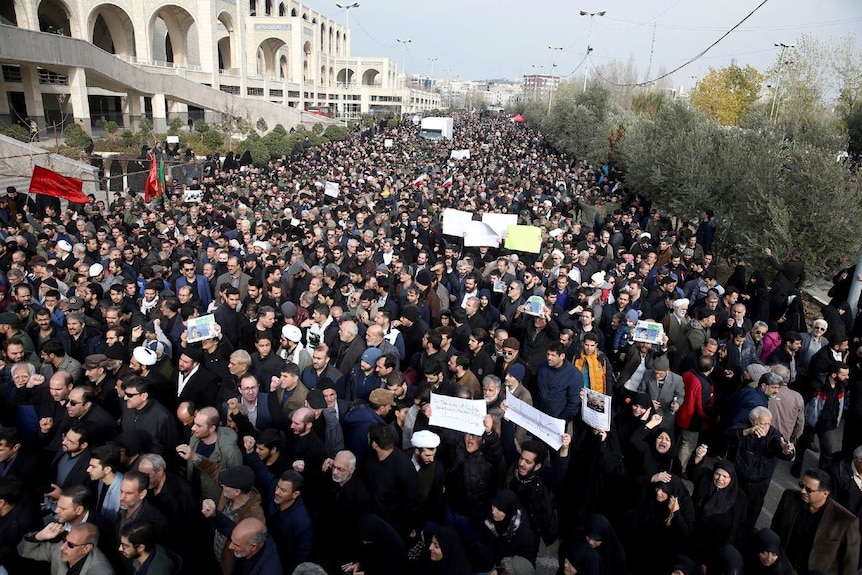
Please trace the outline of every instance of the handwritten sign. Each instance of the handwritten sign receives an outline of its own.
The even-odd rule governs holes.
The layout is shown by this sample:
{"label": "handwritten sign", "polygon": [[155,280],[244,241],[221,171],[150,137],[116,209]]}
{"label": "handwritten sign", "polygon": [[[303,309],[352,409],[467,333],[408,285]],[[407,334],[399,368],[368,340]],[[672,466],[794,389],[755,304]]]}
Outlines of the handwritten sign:
{"label": "handwritten sign", "polygon": [[504,416],[507,420],[523,428],[537,438],[543,441],[555,450],[559,450],[562,445],[561,435],[565,432],[566,421],[555,418],[535,408],[511,394],[506,395],[506,410]]}
{"label": "handwritten sign", "polygon": [[583,421],[593,428],[602,431],[609,431],[611,418],[611,397],[589,389],[584,389],[585,395],[582,404],[582,417]]}
{"label": "handwritten sign", "polygon": [[429,421],[431,425],[464,432],[480,436],[484,434],[484,418],[487,413],[485,400],[470,400],[431,393],[431,417]]}
{"label": "handwritten sign", "polygon": [[450,158],[458,160],[461,159],[467,159],[471,158],[469,149],[464,149],[462,150],[452,150],[450,154]]}

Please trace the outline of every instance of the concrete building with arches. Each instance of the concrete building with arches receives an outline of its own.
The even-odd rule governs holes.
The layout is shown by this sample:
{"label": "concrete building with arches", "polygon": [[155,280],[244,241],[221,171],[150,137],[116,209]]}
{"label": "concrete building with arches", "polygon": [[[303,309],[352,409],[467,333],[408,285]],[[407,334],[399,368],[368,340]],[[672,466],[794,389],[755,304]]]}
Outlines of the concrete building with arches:
{"label": "concrete building with arches", "polygon": [[351,120],[364,113],[414,113],[441,107],[439,94],[406,86],[394,59],[350,55],[350,31],[337,22],[292,0],[1,0],[0,5],[0,123],[11,123],[30,118],[43,127],[75,121],[90,130],[112,120],[133,130],[143,116],[152,119],[156,132],[163,131],[172,118],[214,120],[219,113],[265,120],[271,126],[314,122],[316,113]]}

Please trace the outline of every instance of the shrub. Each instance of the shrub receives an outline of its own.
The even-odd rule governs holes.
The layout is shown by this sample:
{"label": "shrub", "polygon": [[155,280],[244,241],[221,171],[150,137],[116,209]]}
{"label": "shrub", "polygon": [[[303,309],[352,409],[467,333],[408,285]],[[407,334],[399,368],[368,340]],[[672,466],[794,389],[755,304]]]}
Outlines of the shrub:
{"label": "shrub", "polygon": [[183,121],[179,118],[174,117],[168,123],[168,135],[179,135],[181,130],[183,126]]}
{"label": "shrub", "polygon": [[105,130],[108,134],[112,134],[116,133],[119,127],[117,123],[112,120],[105,123]]}
{"label": "shrub", "polygon": [[259,118],[256,123],[256,129],[261,132],[267,132],[268,128],[268,125],[264,118]]}
{"label": "shrub", "polygon": [[204,119],[199,119],[194,122],[194,130],[202,135],[206,133],[211,129]]}
{"label": "shrub", "polygon": [[222,145],[224,140],[223,136],[220,132],[213,130],[208,130],[203,133],[202,138],[203,143],[206,148],[213,152],[217,151]]}
{"label": "shrub", "polygon": [[75,148],[83,148],[89,145],[93,141],[81,126],[76,123],[68,125],[65,129],[65,142],[67,146]]}
{"label": "shrub", "polygon": [[271,133],[273,133],[278,134],[282,136],[287,136],[288,132],[284,127],[283,125],[279,123],[274,127]]}
{"label": "shrub", "polygon": [[15,124],[10,126],[0,128],[0,133],[8,137],[24,142],[30,142],[30,135],[28,130],[22,126]]}
{"label": "shrub", "polygon": [[132,146],[136,144],[136,139],[137,140],[136,136],[132,131],[128,130],[124,130],[121,135],[124,145],[128,146]]}
{"label": "shrub", "polygon": [[317,135],[323,134],[324,130],[324,128],[323,124],[318,122],[319,123],[315,123],[312,127],[312,132]]}
{"label": "shrub", "polygon": [[348,133],[348,129],[344,126],[338,125],[333,124],[328,126],[324,132],[323,136],[330,141],[342,141],[347,137]]}
{"label": "shrub", "polygon": [[249,142],[247,139],[246,143],[251,155],[253,164],[258,167],[265,167],[268,163],[270,159],[270,154],[265,144],[259,140]]}

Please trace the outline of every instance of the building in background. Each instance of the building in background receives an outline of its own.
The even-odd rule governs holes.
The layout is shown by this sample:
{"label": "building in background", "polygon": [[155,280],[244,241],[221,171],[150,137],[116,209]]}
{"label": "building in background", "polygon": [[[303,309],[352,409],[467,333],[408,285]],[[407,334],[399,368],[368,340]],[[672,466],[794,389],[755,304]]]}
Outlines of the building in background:
{"label": "building in background", "polygon": [[559,87],[560,81],[560,77],[555,75],[539,74],[524,75],[522,79],[522,92],[524,100],[535,99],[545,99],[549,97],[550,93],[554,91]]}

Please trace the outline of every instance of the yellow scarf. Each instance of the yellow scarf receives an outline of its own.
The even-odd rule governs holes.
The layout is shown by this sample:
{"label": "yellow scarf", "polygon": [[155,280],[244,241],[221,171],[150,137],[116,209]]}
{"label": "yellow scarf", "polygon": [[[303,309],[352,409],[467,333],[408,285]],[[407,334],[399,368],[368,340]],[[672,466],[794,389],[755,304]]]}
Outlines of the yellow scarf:
{"label": "yellow scarf", "polygon": [[584,370],[584,365],[586,362],[589,376],[589,389],[607,395],[606,390],[606,376],[603,362],[599,362],[598,353],[589,356],[582,354],[575,360],[574,365],[582,374]]}

